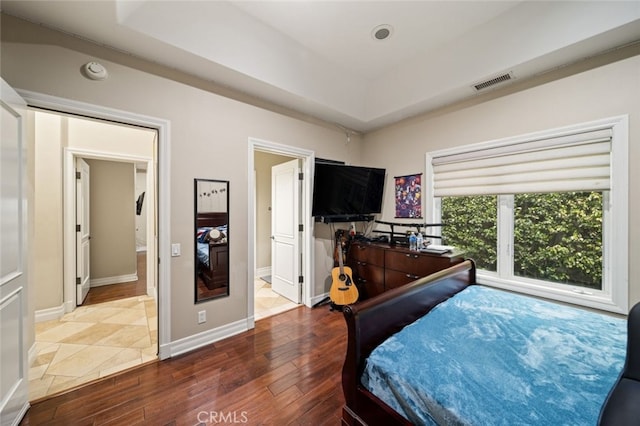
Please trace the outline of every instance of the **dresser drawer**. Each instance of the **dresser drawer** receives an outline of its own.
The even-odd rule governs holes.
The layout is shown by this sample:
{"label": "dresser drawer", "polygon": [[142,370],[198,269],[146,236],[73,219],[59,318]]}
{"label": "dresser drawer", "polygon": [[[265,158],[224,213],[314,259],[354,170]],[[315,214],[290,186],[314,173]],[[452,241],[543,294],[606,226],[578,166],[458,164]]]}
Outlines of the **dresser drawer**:
{"label": "dresser drawer", "polygon": [[350,248],[349,255],[350,260],[354,263],[357,261],[382,267],[385,265],[385,251],[383,248],[365,244],[353,243]]}
{"label": "dresser drawer", "polygon": [[385,262],[386,268],[418,276],[424,276],[429,269],[428,264],[431,258],[417,252],[401,251],[392,251],[390,250],[385,252]]}
{"label": "dresser drawer", "polygon": [[402,272],[419,277],[426,276],[459,262],[458,259],[453,260],[449,257],[416,252],[402,251],[393,251],[389,250],[385,252],[385,264],[386,268]]}
{"label": "dresser drawer", "polygon": [[377,295],[383,293],[385,289],[384,284],[385,275],[384,272],[384,268],[379,266],[373,265],[367,263],[356,261],[356,263],[352,265],[353,275],[360,292],[360,298],[363,299],[369,298]]}
{"label": "dresser drawer", "polygon": [[421,277],[420,276],[394,270],[386,269],[384,274],[385,276],[385,291],[407,284]]}

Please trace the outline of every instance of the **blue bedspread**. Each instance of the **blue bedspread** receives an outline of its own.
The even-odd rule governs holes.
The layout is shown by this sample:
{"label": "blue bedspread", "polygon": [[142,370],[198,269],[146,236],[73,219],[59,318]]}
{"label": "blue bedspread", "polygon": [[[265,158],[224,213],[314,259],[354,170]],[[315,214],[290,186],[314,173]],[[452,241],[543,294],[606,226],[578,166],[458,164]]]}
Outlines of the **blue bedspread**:
{"label": "blue bedspread", "polygon": [[388,339],[370,354],[362,380],[364,386],[415,424],[480,425],[596,425],[601,406],[623,367],[626,348],[626,320],[476,285],[474,285],[435,308],[427,315]]}
{"label": "blue bedspread", "polygon": [[197,256],[200,262],[208,267],[209,265],[209,243],[205,243],[199,242],[197,244]]}

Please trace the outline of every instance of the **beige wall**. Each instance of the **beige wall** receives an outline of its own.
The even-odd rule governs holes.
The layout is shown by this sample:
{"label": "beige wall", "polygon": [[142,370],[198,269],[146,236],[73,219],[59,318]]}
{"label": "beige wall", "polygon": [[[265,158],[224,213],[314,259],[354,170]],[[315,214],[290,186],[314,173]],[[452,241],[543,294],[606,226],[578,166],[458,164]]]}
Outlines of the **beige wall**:
{"label": "beige wall", "polygon": [[[112,155],[153,158],[155,131],[79,118],[41,111],[35,111],[34,115],[35,131],[35,148],[33,152],[33,160],[35,164],[34,191],[34,242],[31,252],[33,263],[32,271],[34,294],[32,309],[36,311],[60,307],[64,301],[63,282],[63,149],[68,148],[108,156]],[[97,270],[92,271],[92,278],[100,278],[104,276],[94,274],[101,270],[99,266]],[[75,300],[75,295],[71,295],[71,299]],[[135,273],[135,269],[128,273]]]}
{"label": "beige wall", "polygon": [[[243,96],[202,80],[6,16],[2,15],[1,73],[4,79],[14,87],[169,120],[171,124],[170,226],[172,242],[182,244],[182,255],[171,260],[170,294],[171,302],[171,337],[173,341],[246,318],[247,312],[248,259],[255,247],[238,244],[231,245],[231,296],[193,305],[193,178],[230,180],[230,224],[238,241],[248,241],[248,191],[249,180],[247,143],[250,137],[311,150],[318,157],[343,160],[347,163],[386,167],[388,175],[384,205],[384,219],[393,219],[393,199],[390,181],[393,176],[424,171],[424,154],[430,150],[494,139],[621,114],[630,114],[630,195],[638,192],[639,172],[633,165],[639,158],[639,57],[633,57],[590,69],[572,76],[573,66],[559,71],[570,76],[509,94],[498,92],[372,133],[363,138],[354,135],[348,144],[343,130],[299,115],[295,118],[252,105],[259,104],[254,98],[242,102],[219,95],[226,94],[240,100]],[[313,231],[315,272],[313,286],[316,296],[322,292],[332,265],[331,237],[328,225],[316,224]],[[630,197],[630,260],[639,255],[640,225],[632,220],[639,215],[640,200]],[[81,76],[79,67],[91,60],[99,60],[110,71],[106,81],[89,81]],[[631,300],[640,300],[639,265],[630,264]],[[196,313],[206,309],[208,321],[198,326]]]}
{"label": "beige wall", "polygon": [[135,177],[135,165],[131,163],[87,159],[90,169],[90,262],[91,280],[97,280],[111,278],[116,280],[120,277],[137,274],[137,267],[135,236],[135,206],[134,199]]}
{"label": "beige wall", "polygon": [[[218,95],[219,87],[212,83],[179,74],[175,71],[69,37],[2,14],[2,37],[1,54],[3,78],[13,87],[170,120],[171,159],[170,191],[171,201],[170,221],[172,242],[182,244],[182,256],[171,258],[170,288],[171,308],[171,341],[247,318],[248,267],[248,257],[253,248],[243,244],[231,244],[230,296],[194,305],[193,296],[194,257],[192,239],[193,217],[193,178],[230,180],[230,225],[238,242],[248,241],[248,141],[250,137],[314,151],[318,157],[343,159],[348,162],[358,163],[360,154],[361,138],[353,135],[347,145],[344,131],[312,119],[297,119]],[[80,67],[89,60],[99,60],[110,72],[106,81],[90,81],[81,76]],[[316,270],[316,276],[311,277],[313,284],[325,282],[326,272]],[[197,325],[198,310],[207,310],[207,323]],[[316,250],[316,263],[325,261],[323,252]]]}
{"label": "beige wall", "polygon": [[[482,102],[471,102],[465,106],[455,107],[401,123],[365,136],[364,162],[386,167],[389,176],[400,175],[425,171],[425,154],[433,150],[514,136],[619,115],[629,114],[629,163],[630,167],[629,186],[629,258],[630,302],[637,302],[640,298],[640,265],[632,260],[640,258],[640,223],[634,219],[640,216],[640,169],[634,166],[640,161],[640,55],[624,59],[532,87],[525,90]],[[383,215],[386,220],[393,220],[394,210],[392,188],[388,180],[384,198]],[[635,47],[635,55],[640,54]]]}
{"label": "beige wall", "polygon": [[34,219],[34,232],[35,240],[31,250],[33,260],[32,277],[33,287],[38,290],[34,292],[34,310],[40,310],[57,307],[63,303],[63,248],[62,229],[63,225],[62,204],[62,122],[58,116],[51,114],[38,112],[34,114],[35,126],[35,142]]}

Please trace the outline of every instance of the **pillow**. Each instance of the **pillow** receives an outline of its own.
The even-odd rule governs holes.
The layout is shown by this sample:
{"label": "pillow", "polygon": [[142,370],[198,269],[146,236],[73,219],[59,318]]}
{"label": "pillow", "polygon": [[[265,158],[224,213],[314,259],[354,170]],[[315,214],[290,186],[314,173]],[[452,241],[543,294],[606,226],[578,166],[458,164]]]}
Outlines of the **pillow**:
{"label": "pillow", "polygon": [[202,228],[198,228],[196,235],[197,241],[201,243],[206,243],[208,240],[208,235],[209,233],[212,229],[212,227],[200,227]]}

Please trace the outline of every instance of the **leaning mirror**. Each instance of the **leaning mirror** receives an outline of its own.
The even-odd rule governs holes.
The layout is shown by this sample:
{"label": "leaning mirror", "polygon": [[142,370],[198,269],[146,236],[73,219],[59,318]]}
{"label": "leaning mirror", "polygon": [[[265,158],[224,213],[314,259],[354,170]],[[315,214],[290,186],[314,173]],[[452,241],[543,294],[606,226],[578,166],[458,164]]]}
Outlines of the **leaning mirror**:
{"label": "leaning mirror", "polygon": [[229,182],[220,180],[194,179],[195,215],[195,302],[198,303],[210,299],[229,295],[229,226],[228,222],[229,216],[228,208],[229,202]]}

